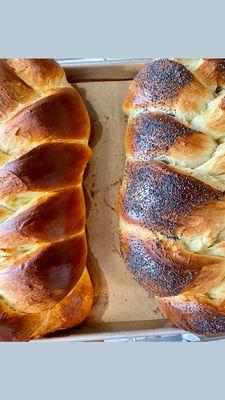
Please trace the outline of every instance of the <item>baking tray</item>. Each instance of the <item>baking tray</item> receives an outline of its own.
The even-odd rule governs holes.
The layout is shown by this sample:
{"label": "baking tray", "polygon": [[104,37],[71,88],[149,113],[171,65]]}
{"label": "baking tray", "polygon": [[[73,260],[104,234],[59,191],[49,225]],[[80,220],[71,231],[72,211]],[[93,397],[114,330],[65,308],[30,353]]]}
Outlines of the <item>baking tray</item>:
{"label": "baking tray", "polygon": [[214,337],[199,336],[174,327],[168,320],[164,318],[153,299],[136,283],[124,264],[119,251],[118,224],[118,219],[115,209],[115,205],[122,176],[124,161],[124,150],[123,145],[126,120],[121,111],[122,102],[131,80],[144,65],[153,59],[143,59],[128,60],[114,59],[93,59],[89,60],[73,59],[58,60],[65,70],[69,81],[73,84],[80,93],[86,104],[91,120],[92,129],[90,142],[93,152],[93,156],[85,174],[84,185],[87,210],[87,233],[89,249],[87,265],[95,288],[94,304],[90,314],[84,323],[77,327],[65,331],[52,334],[39,340],[46,341],[146,341],[155,340],[200,341],[220,339],[224,339],[224,336]]}

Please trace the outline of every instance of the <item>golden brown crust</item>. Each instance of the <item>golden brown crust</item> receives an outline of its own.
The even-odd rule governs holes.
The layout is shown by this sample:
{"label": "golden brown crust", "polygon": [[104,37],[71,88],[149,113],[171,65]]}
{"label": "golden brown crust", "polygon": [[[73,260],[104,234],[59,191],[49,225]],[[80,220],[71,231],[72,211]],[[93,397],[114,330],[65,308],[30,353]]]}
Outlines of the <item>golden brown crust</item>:
{"label": "golden brown crust", "polygon": [[56,330],[68,329],[69,328],[79,324],[84,321],[91,309],[93,298],[93,287],[86,267],[80,279],[77,284],[67,296],[52,309],[43,324],[35,333],[36,336],[41,336],[47,333],[53,332]]}
{"label": "golden brown crust", "polygon": [[193,124],[198,130],[200,126],[206,133],[210,135],[217,140],[223,139],[224,134],[225,114],[225,110],[224,103],[225,105],[224,94],[223,90],[220,95],[211,103],[209,108],[205,111],[198,115],[193,119]]}
{"label": "golden brown crust", "polygon": [[188,67],[199,81],[206,87],[212,90],[217,92],[223,88],[225,84],[225,59],[215,58],[204,58],[200,59],[177,59],[177,61]]}
{"label": "golden brown crust", "polygon": [[0,245],[3,246],[12,247],[16,245],[25,245],[29,239],[33,243],[52,243],[66,238],[76,234],[83,230],[85,223],[85,203],[82,188],[79,186],[74,188],[47,195],[42,196],[32,203],[29,207],[21,208],[20,212],[11,215],[4,221],[0,225]]}
{"label": "golden brown crust", "polygon": [[124,175],[117,207],[119,215],[119,223],[122,255],[127,265],[138,282],[152,295],[156,295],[163,310],[175,325],[202,334],[212,334],[225,332],[225,153],[225,99],[224,95],[225,83],[225,59],[190,59],[164,60],[155,61],[139,72],[131,84],[123,105],[123,111],[129,116],[125,138],[126,159]]}
{"label": "golden brown crust", "polygon": [[22,341],[26,341],[32,338],[32,335],[37,328],[40,324],[42,320],[41,314],[35,314],[21,313],[14,309],[9,307],[4,301],[4,299],[0,299],[0,342]]}
{"label": "golden brown crust", "polygon": [[15,74],[11,67],[10,67],[2,60],[0,60],[0,119],[7,118],[8,114],[16,111],[24,102],[28,103],[36,99],[36,95],[34,90]]}
{"label": "golden brown crust", "polygon": [[[36,191],[46,191],[57,190],[69,186],[74,186],[80,183],[82,179],[82,174],[85,164],[89,161],[91,153],[90,149],[85,145],[77,143],[51,142],[47,142],[36,147],[22,156],[4,165],[1,170],[2,174],[5,175],[4,179],[9,179],[8,194],[15,194],[15,191],[10,182],[10,178],[12,175],[17,177],[22,183],[26,185],[27,190]],[[6,188],[7,180],[4,185]],[[2,194],[0,189],[0,196]]]}
{"label": "golden brown crust", "polygon": [[64,71],[54,59],[21,59],[16,58],[12,59],[6,59],[7,64],[13,69],[18,76],[30,86],[37,90],[45,90],[49,86],[55,87],[60,86],[67,86],[68,84]]}
{"label": "golden brown crust", "polygon": [[8,150],[17,148],[21,152],[27,145],[49,139],[54,140],[65,139],[88,140],[90,125],[88,114],[79,94],[72,88],[65,88],[58,90],[53,94],[36,101],[31,105],[25,107],[11,118],[6,124],[0,126],[0,141],[4,147]]}
{"label": "golden brown crust", "polygon": [[0,279],[0,288],[2,296],[6,299],[9,305],[18,311],[35,313],[49,310],[58,302],[62,300],[72,289],[78,281],[83,271],[86,260],[87,251],[84,233],[71,239],[65,240],[61,242],[57,242],[39,249],[34,253],[23,258],[11,266],[9,261],[7,266],[1,270]]}
{"label": "golden brown crust", "polygon": [[0,134],[0,256],[1,260],[0,273],[0,340],[8,341],[29,340],[59,329],[65,329],[81,322],[90,310],[93,296],[93,291],[89,276],[85,266],[87,254],[85,231],[86,212],[82,186],[84,169],[91,156],[91,151],[88,145],[90,126],[89,116],[80,95],[67,82],[63,69],[53,60],[10,59],[0,61],[0,117],[1,121]]}
{"label": "golden brown crust", "polygon": [[17,341],[25,341],[43,336],[56,330],[67,329],[79,324],[86,318],[91,309],[93,297],[93,289],[87,269],[85,267],[83,273],[75,287],[60,301],[46,313],[23,313],[11,308],[5,303],[3,299],[0,299],[0,342]]}

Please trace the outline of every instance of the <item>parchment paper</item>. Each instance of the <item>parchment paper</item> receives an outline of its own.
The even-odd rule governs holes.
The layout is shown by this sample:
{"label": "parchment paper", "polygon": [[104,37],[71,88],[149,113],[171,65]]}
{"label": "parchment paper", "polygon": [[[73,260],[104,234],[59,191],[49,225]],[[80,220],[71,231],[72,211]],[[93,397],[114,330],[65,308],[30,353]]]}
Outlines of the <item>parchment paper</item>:
{"label": "parchment paper", "polygon": [[109,322],[149,320],[163,317],[156,304],[134,280],[131,274],[127,269],[120,255],[118,231],[118,218],[115,209],[115,204],[123,173],[124,161],[124,136],[126,120],[121,111],[122,102],[130,82],[126,81],[104,82],[87,82],[74,85],[79,91],[87,106],[91,119],[92,129],[90,141],[90,145],[93,151],[93,156],[89,166],[86,171],[84,183],[87,208],[87,231],[89,250],[87,266],[94,284],[95,291],[94,306],[86,322]]}

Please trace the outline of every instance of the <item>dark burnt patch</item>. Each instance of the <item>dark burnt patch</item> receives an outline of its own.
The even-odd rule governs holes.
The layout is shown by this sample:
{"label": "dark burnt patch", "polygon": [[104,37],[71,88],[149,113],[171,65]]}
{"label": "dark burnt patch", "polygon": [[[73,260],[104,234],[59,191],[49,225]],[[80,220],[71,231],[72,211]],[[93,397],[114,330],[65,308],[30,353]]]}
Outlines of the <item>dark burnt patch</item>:
{"label": "dark burnt patch", "polygon": [[135,80],[139,85],[144,95],[146,95],[153,102],[159,103],[167,99],[171,99],[175,97],[179,92],[181,88],[189,83],[193,79],[193,75],[182,65],[174,61],[166,59],[159,59],[148,65],[142,70],[136,76]]}
{"label": "dark burnt patch", "polygon": [[127,142],[131,144],[132,153],[138,157],[144,158],[150,155],[153,157],[158,155],[165,154],[178,138],[196,133],[200,133],[183,125],[171,116],[160,113],[155,113],[145,112],[147,113],[142,113],[132,119],[128,125]]}
{"label": "dark burnt patch", "polygon": [[211,200],[219,200],[223,195],[221,191],[216,190],[193,177],[180,172],[170,166],[153,160],[147,163],[127,163],[125,170],[125,174],[126,188],[123,197],[121,206],[123,215],[129,220],[140,225],[165,234],[169,234],[173,233],[174,229],[180,225],[180,221],[182,217],[187,216],[197,207],[202,205]]}

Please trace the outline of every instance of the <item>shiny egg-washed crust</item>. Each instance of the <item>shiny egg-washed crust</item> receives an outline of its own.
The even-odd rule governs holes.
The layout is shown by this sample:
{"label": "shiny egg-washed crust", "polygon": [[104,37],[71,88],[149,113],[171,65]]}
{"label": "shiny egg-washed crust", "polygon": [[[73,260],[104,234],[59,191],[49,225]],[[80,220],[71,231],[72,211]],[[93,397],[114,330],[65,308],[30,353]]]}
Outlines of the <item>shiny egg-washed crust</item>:
{"label": "shiny egg-washed crust", "polygon": [[27,341],[57,330],[69,328],[82,322],[90,311],[93,297],[93,289],[86,266],[87,248],[85,232],[86,213],[82,185],[84,169],[91,156],[91,151],[88,145],[90,122],[86,108],[79,94],[67,81],[63,70],[56,61],[48,59],[0,59],[0,246],[0,341]]}
{"label": "shiny egg-washed crust", "polygon": [[150,295],[155,295],[164,312],[176,326],[202,334],[213,334],[225,332],[225,109],[225,59],[159,59],[144,67],[137,75],[131,84],[123,105],[123,111],[128,117],[125,139],[126,160],[123,180],[117,207],[120,220],[119,224],[122,256],[138,283],[144,287]]}

